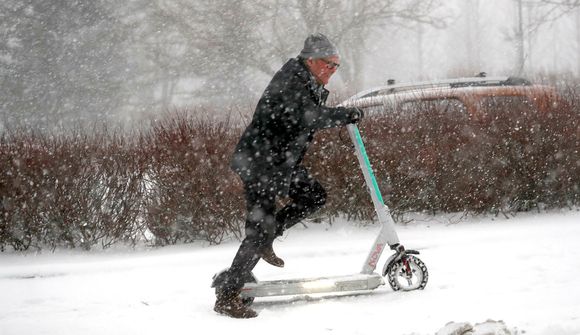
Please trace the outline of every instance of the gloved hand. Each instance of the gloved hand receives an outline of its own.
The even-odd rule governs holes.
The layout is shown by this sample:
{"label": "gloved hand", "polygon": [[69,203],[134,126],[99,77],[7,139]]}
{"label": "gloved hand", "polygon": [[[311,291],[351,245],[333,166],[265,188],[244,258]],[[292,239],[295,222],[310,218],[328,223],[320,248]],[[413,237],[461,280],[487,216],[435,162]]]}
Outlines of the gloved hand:
{"label": "gloved hand", "polygon": [[357,107],[353,107],[348,109],[349,119],[350,117],[350,123],[358,123],[363,119],[364,115],[364,114],[363,110]]}

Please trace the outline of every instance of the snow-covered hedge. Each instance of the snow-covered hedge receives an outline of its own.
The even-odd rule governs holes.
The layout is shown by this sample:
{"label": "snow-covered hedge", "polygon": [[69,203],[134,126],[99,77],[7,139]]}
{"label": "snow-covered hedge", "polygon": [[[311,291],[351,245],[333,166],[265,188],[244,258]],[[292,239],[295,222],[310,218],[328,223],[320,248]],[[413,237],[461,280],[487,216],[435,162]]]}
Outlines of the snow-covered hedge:
{"label": "snow-covered hedge", "polygon": [[81,132],[74,132],[67,135],[48,135],[21,129],[16,129],[0,137],[0,248],[11,247],[17,250],[23,250],[33,247],[78,247],[88,249],[97,244],[106,247],[118,241],[134,241],[142,230],[138,222],[143,194],[142,185],[143,172],[135,152],[136,147],[123,136],[104,129],[89,135]]}
{"label": "snow-covered hedge", "polygon": [[156,244],[173,244],[179,242],[189,242],[202,239],[214,243],[220,243],[224,237],[233,234],[241,237],[240,225],[243,220],[245,206],[241,183],[229,167],[229,159],[241,131],[228,120],[212,121],[206,118],[189,117],[180,112],[168,118],[154,123],[150,131],[142,135],[140,140],[141,154],[148,159],[146,179],[147,193],[143,199],[144,203],[143,218],[148,228],[154,235]]}
{"label": "snow-covered hedge", "polygon": [[[163,245],[200,240],[219,243],[227,236],[242,236],[245,204],[240,181],[229,168],[229,159],[242,128],[230,121],[210,121],[192,111],[170,115],[136,135],[119,134],[106,129],[89,134],[79,131],[61,135],[38,133],[27,129],[11,130],[0,137],[0,248],[24,249],[62,246],[87,248],[147,240]],[[386,201],[395,214],[413,211],[511,212],[549,207],[578,206],[580,200],[580,91],[571,89],[565,93],[567,102],[542,113],[504,103],[490,104],[481,119],[475,120],[443,112],[434,106],[404,114],[388,112],[380,116],[367,117],[361,126],[361,131]],[[330,198],[320,214],[330,218],[341,215],[354,219],[372,220],[374,212],[346,131],[332,129],[319,132],[305,162],[327,189]]]}
{"label": "snow-covered hedge", "polygon": [[[478,213],[487,212],[509,212],[552,207],[572,206],[580,202],[580,109],[578,95],[568,102],[550,106],[548,110],[541,112],[523,105],[501,99],[491,101],[477,118],[456,115],[435,105],[423,105],[425,109],[403,114],[389,111],[381,116],[365,121],[361,131],[367,143],[367,150],[388,204],[395,212],[418,211],[466,211]],[[345,168],[351,159],[346,152],[339,152],[326,162],[327,166],[319,167],[321,174],[336,184],[338,180],[345,180]],[[345,208],[351,208],[347,195],[353,195],[363,188],[360,183],[350,185],[347,193],[334,191],[333,203],[340,204],[334,208],[335,214]],[[360,208],[356,213],[369,213]],[[359,201],[362,194],[358,194],[354,197]],[[342,157],[349,157],[335,165]],[[351,163],[349,168],[356,169]]]}

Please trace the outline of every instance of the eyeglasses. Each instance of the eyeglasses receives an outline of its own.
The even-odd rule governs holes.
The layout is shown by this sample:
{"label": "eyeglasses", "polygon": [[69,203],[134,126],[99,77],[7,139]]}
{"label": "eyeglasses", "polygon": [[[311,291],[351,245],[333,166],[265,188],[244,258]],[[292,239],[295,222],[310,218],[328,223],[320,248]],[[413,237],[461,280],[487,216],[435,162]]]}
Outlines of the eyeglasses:
{"label": "eyeglasses", "polygon": [[321,58],[319,59],[324,62],[326,64],[327,68],[332,69],[336,69],[341,65],[338,63],[334,63],[336,62],[331,61]]}

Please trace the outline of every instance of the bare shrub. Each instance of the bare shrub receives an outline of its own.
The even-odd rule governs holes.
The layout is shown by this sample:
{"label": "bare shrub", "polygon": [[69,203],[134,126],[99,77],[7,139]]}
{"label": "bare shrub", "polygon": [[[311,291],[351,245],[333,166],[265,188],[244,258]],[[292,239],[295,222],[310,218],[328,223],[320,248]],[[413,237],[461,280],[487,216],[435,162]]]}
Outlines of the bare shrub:
{"label": "bare shrub", "polygon": [[211,243],[218,243],[229,234],[240,236],[240,224],[244,219],[244,202],[241,190],[241,183],[229,167],[229,161],[239,134],[240,130],[230,124],[229,120],[212,120],[208,118],[187,116],[187,112],[175,113],[153,124],[150,131],[141,135],[142,152],[149,160],[147,172],[148,192],[145,202],[145,219],[148,227],[155,236],[158,244],[171,244],[179,242],[190,242],[196,240],[205,240]]}
{"label": "bare shrub", "polygon": [[49,135],[21,129],[2,136],[0,144],[0,192],[2,199],[0,223],[0,246],[8,245],[17,250],[25,250],[32,247],[56,246],[90,248],[99,242],[104,248],[119,240],[133,239],[135,235],[134,227],[139,211],[140,172],[132,166],[126,154],[128,150],[127,142],[121,137],[106,131],[90,135],[80,131],[74,131],[66,135]]}
{"label": "bare shrub", "polygon": [[326,188],[328,197],[327,202],[321,213],[327,216],[329,220],[337,216],[343,215],[349,220],[369,219],[374,212],[369,195],[365,193],[366,187],[347,131],[343,129],[330,129],[319,132],[316,136],[311,149],[305,157],[304,164],[310,168],[311,172]]}
{"label": "bare shrub", "polygon": [[[245,204],[241,182],[229,167],[231,155],[243,129],[230,119],[215,119],[190,116],[204,111],[185,111],[168,115],[137,135],[125,134],[105,128],[96,128],[89,132],[78,129],[65,134],[53,135],[22,128],[10,130],[0,136],[0,249],[9,248],[17,250],[59,246],[89,249],[96,245],[106,247],[117,242],[135,244],[151,231],[159,245],[205,240],[211,243],[219,243],[228,236],[242,237],[241,228],[245,218]],[[457,114],[428,103],[406,111],[387,110],[381,114],[365,118],[360,127],[367,150],[385,200],[395,215],[410,211],[494,213],[580,205],[580,98],[577,86],[560,86],[561,99],[537,96],[533,104],[498,97],[489,99],[475,118]],[[332,218],[341,215],[353,220],[372,220],[375,213],[347,132],[344,128],[320,131],[303,162],[328,190],[328,201],[320,214]]]}
{"label": "bare shrub", "polygon": [[[361,127],[369,155],[387,202],[394,212],[417,211],[450,211],[491,212],[528,210],[540,206],[555,207],[570,206],[579,203],[580,164],[578,152],[580,148],[578,98],[569,95],[556,104],[550,97],[537,97],[539,105],[544,103],[546,108],[541,110],[518,101],[511,101],[500,98],[492,98],[481,112],[486,116],[478,120],[451,114],[428,104],[409,112],[388,111],[378,116],[366,119]],[[348,198],[343,194],[331,195],[331,212],[338,210],[369,215],[360,215],[367,218],[372,217],[372,211],[363,210],[358,206],[368,206],[369,201],[361,201],[363,194],[354,195],[359,191],[367,192],[364,187],[348,189]],[[333,168],[355,170],[359,168],[347,162],[356,159],[350,154],[334,155],[331,150],[327,158],[334,160]],[[330,176],[329,184],[336,184],[352,171],[330,171],[326,169],[325,173]],[[326,147],[318,146],[314,157],[325,156]],[[357,201],[349,205],[344,202],[346,198]]]}

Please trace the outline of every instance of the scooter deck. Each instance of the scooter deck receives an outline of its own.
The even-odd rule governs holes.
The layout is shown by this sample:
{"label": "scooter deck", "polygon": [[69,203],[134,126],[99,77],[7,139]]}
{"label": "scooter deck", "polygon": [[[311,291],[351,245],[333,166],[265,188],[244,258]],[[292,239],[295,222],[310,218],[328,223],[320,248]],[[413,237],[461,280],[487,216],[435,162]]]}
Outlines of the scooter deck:
{"label": "scooter deck", "polygon": [[376,273],[369,274],[358,274],[342,276],[294,279],[288,280],[262,281],[255,283],[246,283],[242,290],[241,294],[242,298],[292,295],[356,291],[364,291],[376,289],[378,287],[385,284],[382,276]]}

